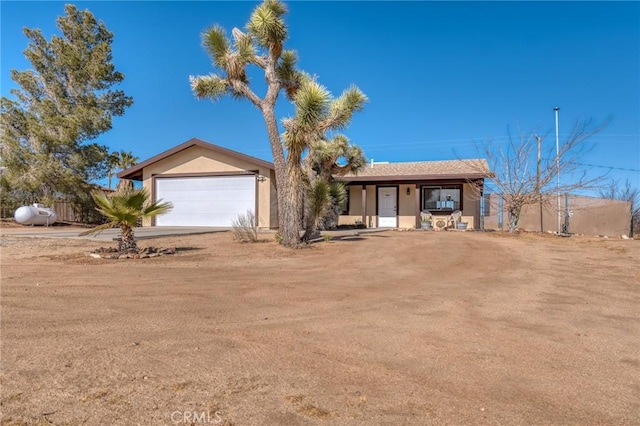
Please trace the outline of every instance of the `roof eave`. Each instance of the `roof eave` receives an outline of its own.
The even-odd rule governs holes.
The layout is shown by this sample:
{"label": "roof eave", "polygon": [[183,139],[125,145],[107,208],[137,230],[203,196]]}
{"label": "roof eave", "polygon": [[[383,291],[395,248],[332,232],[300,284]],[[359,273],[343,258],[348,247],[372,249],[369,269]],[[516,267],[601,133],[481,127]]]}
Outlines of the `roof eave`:
{"label": "roof eave", "polygon": [[466,180],[471,179],[480,179],[489,177],[489,174],[485,173],[470,173],[466,174],[439,174],[417,175],[391,175],[369,176],[364,175],[362,176],[340,176],[335,179],[347,182],[383,181],[416,181],[431,180],[454,179],[462,179]]}
{"label": "roof eave", "polygon": [[130,168],[117,173],[117,177],[121,179],[139,180],[143,180],[143,168],[164,159],[179,152],[194,146],[200,146],[204,148],[255,164],[269,169],[274,171],[274,165],[272,163],[222,147],[206,142],[197,138],[193,138],[177,146],[148,159]]}

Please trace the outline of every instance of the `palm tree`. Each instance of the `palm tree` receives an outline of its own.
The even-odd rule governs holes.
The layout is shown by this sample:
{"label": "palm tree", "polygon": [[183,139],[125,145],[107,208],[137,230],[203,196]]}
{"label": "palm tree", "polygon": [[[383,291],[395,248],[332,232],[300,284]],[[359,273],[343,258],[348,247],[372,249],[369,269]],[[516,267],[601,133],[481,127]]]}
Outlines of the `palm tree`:
{"label": "palm tree", "polygon": [[[368,98],[354,85],[344,91],[340,97],[333,99],[329,91],[312,79],[303,80],[294,97],[295,116],[283,120],[285,131],[283,136],[287,150],[287,175],[294,178],[290,181],[293,201],[298,207],[298,221],[302,212],[302,200],[305,188],[308,192],[305,233],[302,240],[307,240],[315,231],[318,219],[326,210],[332,199],[345,198],[344,188],[331,183],[332,173],[345,174],[362,166],[365,161],[360,148],[349,145],[348,139],[340,135],[331,140],[327,139],[327,133],[344,129],[350,122],[354,113],[363,109]],[[309,151],[308,164],[316,167],[307,167],[306,174],[303,168],[302,155],[305,151]],[[340,165],[336,162],[341,158],[349,159],[345,165]],[[324,182],[315,188],[317,181]],[[306,181],[306,188],[302,187]]]}
{"label": "palm tree", "polygon": [[108,173],[107,171],[108,177],[108,188],[111,189],[112,185],[111,186],[113,175],[114,175],[117,168],[116,164],[117,160],[117,157],[115,152],[109,155],[107,159]]}
{"label": "palm tree", "polygon": [[108,158],[108,188],[111,189],[111,181],[114,174],[116,170],[124,170],[137,164],[139,160],[139,158],[133,155],[132,152],[122,151],[111,153]]}
{"label": "palm tree", "polygon": [[[246,26],[247,34],[236,28],[232,29],[233,44],[227,37],[225,30],[220,26],[216,25],[204,32],[202,36],[203,45],[213,60],[213,65],[222,71],[220,75],[214,74],[203,76],[190,76],[191,87],[197,98],[206,98],[216,101],[226,95],[242,99],[247,99],[260,110],[265,121],[272,152],[276,178],[280,232],[284,246],[296,246],[299,242],[301,228],[295,203],[297,198],[291,196],[290,182],[297,176],[288,176],[284,151],[275,114],[275,107],[279,94],[283,89],[290,100],[295,94],[297,89],[306,76],[295,69],[297,58],[295,51],[282,49],[287,35],[287,28],[283,19],[287,7],[277,0],[265,0],[254,9]],[[264,71],[267,89],[263,99],[250,89],[246,68],[250,65],[256,66]]]}
{"label": "palm tree", "polygon": [[96,210],[106,217],[107,222],[99,226],[85,232],[79,235],[86,235],[98,233],[110,228],[116,227],[120,227],[120,239],[118,243],[118,251],[123,254],[130,253],[138,253],[138,248],[133,229],[141,219],[149,218],[169,212],[173,207],[171,203],[160,200],[153,202],[149,202],[149,195],[147,189],[144,188],[140,189],[118,191],[110,195],[106,195],[103,191],[92,191],[92,196],[97,206]]}

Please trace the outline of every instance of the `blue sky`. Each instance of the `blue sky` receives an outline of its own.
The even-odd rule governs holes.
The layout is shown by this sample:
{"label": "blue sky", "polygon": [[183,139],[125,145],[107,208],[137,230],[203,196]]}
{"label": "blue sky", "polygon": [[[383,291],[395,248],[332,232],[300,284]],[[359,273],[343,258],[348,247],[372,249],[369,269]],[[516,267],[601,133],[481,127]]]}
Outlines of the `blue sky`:
{"label": "blue sky", "polygon": [[[504,142],[509,127],[546,134],[543,144],[551,150],[555,145],[553,106],[560,106],[560,140],[566,135],[578,118],[613,119],[606,129],[591,139],[594,148],[582,159],[591,174],[607,174],[608,178],[628,180],[640,187],[640,2],[319,2],[288,1],[289,47],[298,51],[300,67],[312,74],[335,95],[354,83],[370,97],[365,111],[356,115],[345,134],[376,161],[418,161],[477,157],[476,145],[490,141],[494,146]],[[261,113],[247,101],[225,99],[216,103],[194,99],[187,77],[215,72],[200,42],[200,33],[215,22],[228,29],[243,27],[256,2],[144,2],[75,2],[80,9],[88,9],[114,33],[113,55],[116,68],[127,76],[120,87],[135,100],[124,116],[113,119],[113,129],[96,140],[114,150],[129,150],[143,160],[194,137],[271,161],[271,154]],[[27,44],[22,27],[41,28],[47,38],[56,32],[55,18],[64,13],[64,2],[0,2],[1,23],[1,94],[7,97],[12,86],[9,70],[30,68],[22,53]],[[277,111],[282,118],[292,112],[283,96]],[[258,93],[262,77],[252,72]]]}

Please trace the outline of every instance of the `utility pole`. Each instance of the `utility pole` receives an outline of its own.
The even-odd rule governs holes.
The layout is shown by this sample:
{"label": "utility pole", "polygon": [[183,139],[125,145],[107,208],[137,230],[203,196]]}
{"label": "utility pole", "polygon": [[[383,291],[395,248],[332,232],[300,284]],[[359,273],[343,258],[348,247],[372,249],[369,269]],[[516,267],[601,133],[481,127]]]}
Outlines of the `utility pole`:
{"label": "utility pole", "polygon": [[561,235],[561,220],[560,197],[560,178],[559,145],[558,120],[558,114],[559,108],[557,105],[554,109],[555,113],[555,125],[556,147],[556,161],[557,183],[557,235]]}
{"label": "utility pole", "polygon": [[540,185],[540,178],[541,156],[541,144],[542,138],[536,134],[537,144],[537,174],[536,187],[538,194],[539,201],[540,219],[540,232],[542,233],[544,232],[543,223],[543,212],[542,197]]}

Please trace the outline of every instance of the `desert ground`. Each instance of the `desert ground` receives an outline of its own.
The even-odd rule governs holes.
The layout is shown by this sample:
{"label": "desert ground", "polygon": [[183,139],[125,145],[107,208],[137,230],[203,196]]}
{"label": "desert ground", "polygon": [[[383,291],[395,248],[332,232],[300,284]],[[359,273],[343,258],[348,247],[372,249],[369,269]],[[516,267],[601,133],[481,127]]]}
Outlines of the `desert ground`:
{"label": "desert ground", "polygon": [[178,254],[148,259],[111,260],[90,258],[84,254],[107,243],[89,240],[1,237],[1,412],[3,425],[159,425],[192,424],[264,425],[581,424],[640,424],[640,241],[583,237],[559,238],[550,235],[465,232],[388,231],[317,243],[296,251],[278,246],[269,233],[263,242],[248,245],[234,242],[230,233],[173,237],[140,241],[140,246],[178,247]]}

